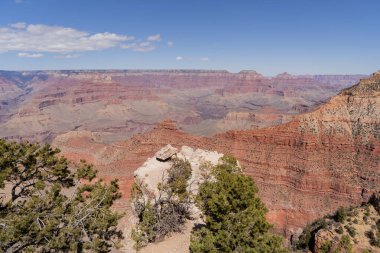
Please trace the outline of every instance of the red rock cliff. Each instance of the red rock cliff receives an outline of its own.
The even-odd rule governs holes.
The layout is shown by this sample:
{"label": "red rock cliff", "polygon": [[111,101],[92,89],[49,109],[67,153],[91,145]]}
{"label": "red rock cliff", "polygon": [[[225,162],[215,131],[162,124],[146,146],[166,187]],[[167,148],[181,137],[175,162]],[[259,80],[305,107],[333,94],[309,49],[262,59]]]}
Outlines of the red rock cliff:
{"label": "red rock cliff", "polygon": [[185,145],[207,149],[234,155],[243,165],[247,174],[253,177],[260,190],[260,196],[269,208],[268,218],[275,224],[276,230],[290,236],[307,223],[342,206],[356,205],[367,200],[372,192],[380,189],[380,72],[333,97],[329,102],[312,112],[297,116],[292,122],[282,125],[256,130],[230,131],[210,138],[194,137],[176,129],[174,123],[170,121],[163,122],[150,131],[133,137],[127,141],[107,146],[98,143],[92,138],[83,139],[80,146],[69,136],[57,138],[55,144],[61,147],[65,155],[74,159],[85,155],[100,168],[101,175],[108,177],[118,177],[123,179],[123,188],[127,197],[132,179],[132,172],[160,148],[169,143],[178,147]]}

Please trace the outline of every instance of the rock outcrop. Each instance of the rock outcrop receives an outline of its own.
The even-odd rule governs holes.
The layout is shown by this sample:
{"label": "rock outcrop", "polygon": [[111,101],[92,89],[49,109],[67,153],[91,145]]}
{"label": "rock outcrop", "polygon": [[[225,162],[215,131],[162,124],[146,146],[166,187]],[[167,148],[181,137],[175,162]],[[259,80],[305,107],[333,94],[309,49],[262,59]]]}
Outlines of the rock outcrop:
{"label": "rock outcrop", "polygon": [[[135,180],[144,187],[145,193],[147,195],[154,194],[156,198],[158,195],[158,190],[157,185],[164,182],[166,178],[167,174],[167,170],[171,167],[172,163],[171,161],[166,159],[163,162],[162,159],[157,159],[161,154],[167,152],[168,148],[172,150],[172,147],[164,146],[152,157],[147,159],[143,165],[135,170],[134,174]],[[199,149],[194,149],[190,147],[186,146],[182,146],[180,150],[174,149],[176,150],[175,157],[189,162],[192,170],[191,177],[188,182],[191,189],[187,189],[196,195],[197,190],[202,178],[201,173],[200,166],[204,163],[210,163],[210,165],[214,165],[218,164],[219,160],[223,155],[215,151],[210,151]]]}
{"label": "rock outcrop", "polygon": [[[172,159],[157,159],[160,155],[169,151],[174,151],[173,147],[167,145],[159,150],[153,157],[147,159],[143,165],[134,172],[135,182],[139,185],[143,195],[146,200],[149,199],[153,204],[160,199],[165,198],[165,194],[159,190],[159,185],[162,185],[166,183],[168,178],[168,172],[173,164]],[[199,186],[203,181],[204,172],[205,173],[210,171],[205,171],[205,165],[209,166],[218,164],[219,159],[224,155],[216,152],[199,149],[194,149],[183,145],[180,150],[176,150],[175,157],[189,162],[191,166],[191,176],[188,180],[188,184],[187,191],[194,195],[197,194]],[[168,236],[164,240],[154,244],[148,245],[141,250],[142,253],[146,252],[168,252],[169,249],[178,253],[184,253],[189,252],[190,238],[192,227],[196,224],[201,224],[203,222],[200,216],[201,212],[192,202],[189,206],[191,219],[186,221],[181,232],[172,233]],[[126,238],[131,234],[131,230],[125,230]],[[135,213],[134,220],[139,220]],[[136,226],[136,222],[131,227]],[[178,240],[182,241],[179,244]]]}

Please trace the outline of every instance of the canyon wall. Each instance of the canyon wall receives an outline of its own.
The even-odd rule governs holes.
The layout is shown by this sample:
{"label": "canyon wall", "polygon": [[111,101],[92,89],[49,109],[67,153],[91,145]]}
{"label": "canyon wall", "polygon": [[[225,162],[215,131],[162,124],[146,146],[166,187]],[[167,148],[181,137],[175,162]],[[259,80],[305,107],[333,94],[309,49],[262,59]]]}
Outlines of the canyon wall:
{"label": "canyon wall", "polygon": [[168,120],[156,126],[152,130],[134,136],[128,140],[108,145],[102,143],[101,137],[89,132],[69,132],[56,138],[54,144],[62,149],[64,155],[75,161],[82,157],[95,164],[104,178],[120,178],[125,202],[128,198],[130,186],[133,181],[133,171],[158,150],[167,144],[179,147],[185,145],[195,148],[201,148],[234,155],[245,168],[245,173],[252,176],[259,188],[259,194],[269,209],[268,219],[274,224],[277,231],[289,237],[300,232],[300,228],[315,219],[335,210],[340,206],[357,205],[368,200],[369,196],[380,188],[380,71],[350,88],[344,90],[314,111],[296,116],[293,120],[285,124],[253,130],[234,130],[208,137],[200,137],[192,136],[178,129],[175,122]]}
{"label": "canyon wall", "polygon": [[243,71],[239,73],[230,73],[225,71],[175,70],[166,71],[128,70],[111,70],[107,71],[95,70],[93,71],[50,71],[16,72],[0,71],[0,137],[16,140],[24,139],[50,142],[56,135],[75,130],[89,131],[102,135],[102,140],[108,143],[128,138],[134,134],[144,132],[153,128],[156,123],[170,117],[185,131],[192,134],[209,136],[229,130],[258,128],[288,122],[294,115],[312,110],[343,88],[353,84],[363,77],[359,75],[347,76],[293,76],[286,73],[273,77],[265,77],[254,71]]}

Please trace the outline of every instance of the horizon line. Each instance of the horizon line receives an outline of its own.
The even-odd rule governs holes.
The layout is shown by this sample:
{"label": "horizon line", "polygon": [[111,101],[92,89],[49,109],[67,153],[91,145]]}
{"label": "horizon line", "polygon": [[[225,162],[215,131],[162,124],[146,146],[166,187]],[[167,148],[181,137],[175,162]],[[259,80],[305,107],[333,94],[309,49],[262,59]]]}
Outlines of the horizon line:
{"label": "horizon line", "polygon": [[332,75],[330,76],[336,75],[341,76],[346,75],[355,76],[368,76],[379,71],[375,71],[370,73],[294,73],[290,73],[286,71],[276,74],[272,75],[265,75],[253,69],[243,69],[236,72],[225,69],[209,69],[203,68],[205,69],[185,68],[162,68],[152,69],[146,68],[148,69],[138,68],[135,69],[131,68],[96,68],[74,68],[72,69],[27,69],[29,70],[21,69],[17,70],[9,69],[0,69],[0,72],[66,72],[64,71],[73,72],[77,71],[82,72],[117,72],[178,72],[194,72],[205,73],[209,72],[212,73],[216,73],[221,72],[219,73],[240,74],[246,72],[250,72],[255,73],[264,77],[272,77],[284,74],[287,74],[293,76],[307,76],[328,75]]}

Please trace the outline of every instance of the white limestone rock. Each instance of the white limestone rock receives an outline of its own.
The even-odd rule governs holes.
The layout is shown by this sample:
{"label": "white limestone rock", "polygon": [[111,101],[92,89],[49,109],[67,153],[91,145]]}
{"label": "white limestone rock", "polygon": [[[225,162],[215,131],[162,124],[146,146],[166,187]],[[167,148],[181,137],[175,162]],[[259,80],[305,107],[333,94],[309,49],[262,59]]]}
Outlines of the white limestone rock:
{"label": "white limestone rock", "polygon": [[[139,168],[134,172],[135,180],[143,185],[144,194],[158,196],[158,191],[157,187],[158,183],[163,182],[166,176],[166,171],[171,167],[172,163],[170,160],[162,161],[157,160],[155,156],[150,158]],[[178,158],[186,160],[190,162],[192,169],[192,175],[189,180],[189,184],[191,184],[191,189],[193,193],[196,193],[199,184],[201,179],[201,172],[199,168],[201,164],[205,162],[210,162],[212,166],[218,164],[219,159],[224,155],[215,151],[210,151],[199,149],[194,150],[193,148],[186,146],[182,146],[181,150],[176,153],[176,155]],[[175,149],[169,144],[156,153],[156,155],[167,152],[168,149]]]}

